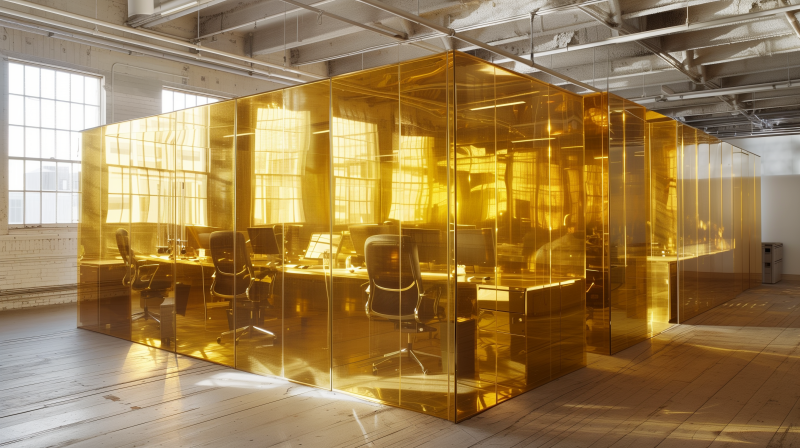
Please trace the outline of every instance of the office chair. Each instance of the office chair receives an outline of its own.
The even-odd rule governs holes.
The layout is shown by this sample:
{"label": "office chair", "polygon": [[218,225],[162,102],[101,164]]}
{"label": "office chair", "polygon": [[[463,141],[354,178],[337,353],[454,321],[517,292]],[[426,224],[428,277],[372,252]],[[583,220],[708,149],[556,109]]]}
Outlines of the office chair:
{"label": "office chair", "polygon": [[[222,344],[222,338],[230,334],[234,335],[236,342],[246,334],[251,335],[256,332],[270,336],[275,340],[275,334],[254,324],[256,319],[261,318],[261,309],[270,307],[269,302],[263,303],[260,299],[256,300],[251,297],[255,281],[270,276],[269,298],[272,297],[273,288],[276,272],[265,271],[255,272],[246,249],[244,236],[240,232],[228,231],[218,231],[212,233],[209,239],[209,244],[211,256],[215,269],[214,279],[211,286],[211,295],[230,302],[228,313],[229,331],[223,333],[217,338],[217,342]],[[236,321],[234,311],[234,306],[249,311],[249,324],[242,327],[236,328]]]}
{"label": "office chair", "polygon": [[420,366],[425,375],[428,371],[418,357],[417,353],[442,359],[440,356],[414,350],[411,334],[431,333],[439,329],[435,326],[430,325],[441,320],[441,312],[439,308],[440,288],[436,287],[423,291],[417,247],[409,236],[391,235],[377,235],[367,238],[365,245],[365,261],[370,282],[364,284],[367,295],[366,311],[368,318],[389,321],[402,332],[407,334],[407,347],[384,355],[384,360],[372,364],[373,374],[377,374],[378,366],[396,355],[406,354]]}
{"label": "office chair", "polygon": [[132,322],[142,319],[146,320],[152,319],[161,324],[161,315],[149,310],[153,307],[159,306],[165,301],[165,292],[173,286],[170,280],[155,280],[155,276],[160,264],[140,265],[131,247],[127,230],[121,228],[116,231],[116,240],[119,252],[127,268],[122,284],[132,290],[140,293],[140,306],[144,311],[132,314]]}

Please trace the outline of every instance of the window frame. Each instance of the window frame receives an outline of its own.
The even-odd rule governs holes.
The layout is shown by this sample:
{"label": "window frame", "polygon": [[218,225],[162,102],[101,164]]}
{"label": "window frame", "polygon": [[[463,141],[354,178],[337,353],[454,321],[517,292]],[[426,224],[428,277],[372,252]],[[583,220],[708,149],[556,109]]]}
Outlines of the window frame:
{"label": "window frame", "polygon": [[[99,83],[98,90],[98,124],[91,128],[87,128],[77,131],[67,131],[81,133],[86,130],[106,125],[106,103],[105,76],[99,73],[58,65],[11,57],[3,57],[2,71],[6,79],[3,88],[6,111],[3,118],[3,133],[2,144],[5,148],[5,171],[8,172],[12,158],[10,154],[9,135],[11,126],[9,112],[11,95],[10,88],[10,65],[15,64],[83,76],[97,78]],[[23,211],[23,223],[10,224],[11,212],[11,192],[10,185],[6,184],[5,199],[8,211],[5,223],[9,232],[33,229],[60,229],[73,230],[78,228],[79,222],[61,223],[48,223],[28,224],[24,223],[24,207]],[[24,162],[30,160],[42,162],[47,161],[77,164],[82,165],[82,160],[70,160],[53,158],[47,159],[41,157],[35,158],[13,156],[13,160],[20,160]],[[78,189],[78,206],[79,208],[83,192]],[[51,190],[41,190],[41,183],[39,193],[48,192]],[[22,190],[23,197],[27,190]],[[79,104],[86,105],[86,103],[74,103]],[[53,192],[58,194],[58,189]],[[29,97],[23,94],[23,98]]]}
{"label": "window frame", "polygon": [[[174,87],[167,85],[162,85],[161,90],[161,95],[160,99],[161,103],[161,111],[159,114],[171,113],[194,107],[198,107],[198,105],[185,107],[178,109],[173,109],[166,112],[163,107],[164,96],[164,92],[167,91],[180,93],[186,95],[190,95],[198,97],[212,98],[217,100],[214,102],[220,102],[233,99],[233,98],[217,94],[191,90],[182,88]],[[209,105],[214,103],[205,103]]]}

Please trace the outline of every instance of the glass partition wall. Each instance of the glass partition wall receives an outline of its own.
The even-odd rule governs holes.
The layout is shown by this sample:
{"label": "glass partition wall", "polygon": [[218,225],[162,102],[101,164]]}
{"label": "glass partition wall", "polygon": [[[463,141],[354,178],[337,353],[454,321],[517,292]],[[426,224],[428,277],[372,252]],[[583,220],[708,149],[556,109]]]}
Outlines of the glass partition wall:
{"label": "glass partition wall", "polygon": [[673,164],[675,160],[676,137],[674,121],[645,110],[642,106],[611,94],[601,93],[584,96],[584,113],[586,152],[587,198],[586,227],[586,279],[587,349],[597,353],[609,354],[617,352],[662,331],[669,325],[669,293],[665,283],[669,277],[669,261],[675,261],[674,240],[675,227],[674,198],[675,193]]}
{"label": "glass partition wall", "polygon": [[587,350],[604,354],[615,353],[729,300],[745,289],[755,286],[760,270],[760,251],[760,244],[759,173],[758,158],[695,129],[612,94],[601,93],[584,96],[584,117],[586,152],[586,304]]}
{"label": "glass partition wall", "polygon": [[758,158],[611,94],[578,95],[455,51],[289,88],[84,131],[81,218],[79,228],[79,327],[259,374],[270,375],[448,419],[457,422],[585,365],[587,348],[600,353],[616,352],[737,294],[757,281],[758,256],[743,257],[759,247],[759,171]]}
{"label": "glass partition wall", "polygon": [[582,102],[579,96],[460,53],[446,53],[322,81],[90,130],[84,133],[85,198],[82,204],[79,326],[258,374],[271,375],[457,421],[585,365],[583,285],[584,265]]}

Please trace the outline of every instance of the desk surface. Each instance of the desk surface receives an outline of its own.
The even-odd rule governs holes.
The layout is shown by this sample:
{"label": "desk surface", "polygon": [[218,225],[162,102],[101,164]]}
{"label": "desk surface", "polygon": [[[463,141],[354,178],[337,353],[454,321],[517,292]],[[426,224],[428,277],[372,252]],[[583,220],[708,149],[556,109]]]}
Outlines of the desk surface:
{"label": "desk surface", "polygon": [[[482,287],[535,289],[544,288],[558,284],[558,282],[544,284],[536,282],[533,274],[501,274],[497,277],[484,281],[469,280],[474,274],[462,274],[457,276],[456,280],[459,285],[474,285]],[[366,268],[350,270],[343,268],[333,268],[332,274],[335,279],[349,279],[368,280],[368,274]],[[326,275],[326,270],[318,268],[311,268],[303,269],[278,266],[277,269],[286,274],[293,276],[320,277]],[[81,260],[79,264],[85,266],[105,267],[124,264],[120,258],[101,260]],[[448,279],[448,273],[441,271],[435,272],[421,271],[423,281],[438,283],[445,283]],[[208,259],[178,258],[176,263],[184,265],[208,267],[213,267],[213,263]],[[154,262],[163,263],[171,263],[175,261],[168,256],[152,255],[138,257],[140,263],[145,264]],[[264,268],[267,264],[267,260],[252,260],[254,268]]]}

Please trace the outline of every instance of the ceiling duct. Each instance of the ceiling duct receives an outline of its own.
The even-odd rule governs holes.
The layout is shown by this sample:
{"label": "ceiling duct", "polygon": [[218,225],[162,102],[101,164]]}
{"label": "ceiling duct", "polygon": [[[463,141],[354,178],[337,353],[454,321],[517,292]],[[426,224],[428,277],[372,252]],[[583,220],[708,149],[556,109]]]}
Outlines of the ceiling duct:
{"label": "ceiling duct", "polygon": [[154,14],[154,0],[128,0],[128,20],[133,20],[141,18],[150,16]]}

